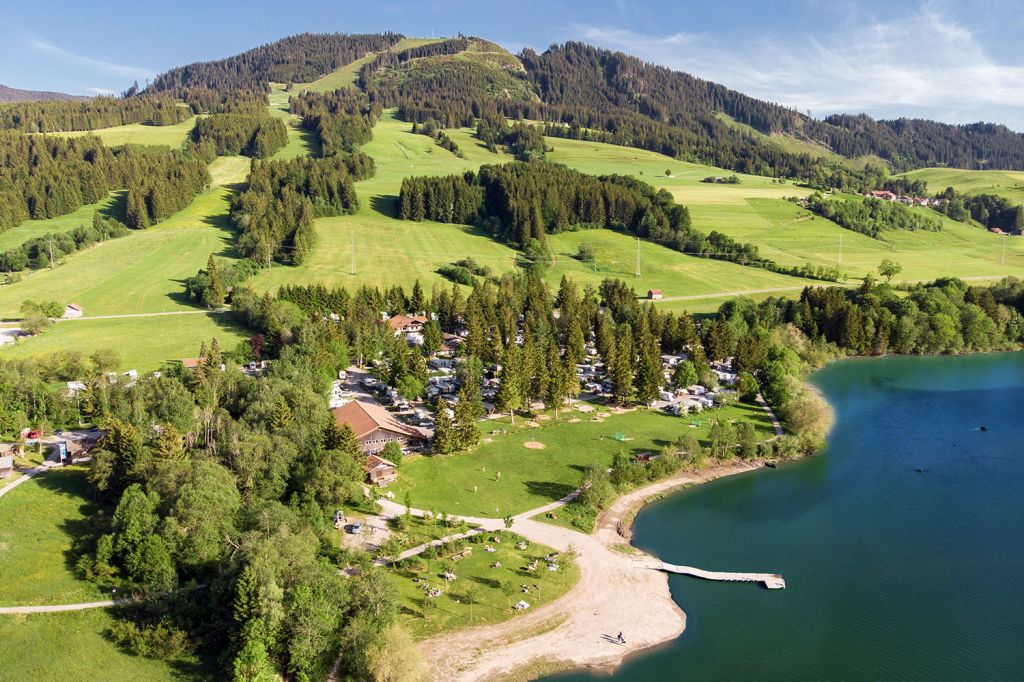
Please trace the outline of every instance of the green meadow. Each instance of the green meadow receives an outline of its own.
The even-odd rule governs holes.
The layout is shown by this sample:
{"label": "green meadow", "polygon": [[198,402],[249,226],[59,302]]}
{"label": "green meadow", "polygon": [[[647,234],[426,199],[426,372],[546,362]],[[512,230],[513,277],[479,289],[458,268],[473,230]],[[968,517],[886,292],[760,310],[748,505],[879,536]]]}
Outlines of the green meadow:
{"label": "green meadow", "polygon": [[[576,563],[567,563],[556,571],[549,571],[545,559],[553,550],[547,546],[528,543],[524,550],[516,547],[518,536],[507,531],[486,535],[498,539],[498,543],[486,542],[496,551],[488,552],[484,549],[485,543],[467,545],[473,549],[469,556],[456,562],[447,558],[459,551],[448,548],[441,557],[428,560],[422,557],[410,558],[387,572],[398,595],[399,612],[398,621],[417,640],[450,630],[504,621],[523,613],[515,610],[513,605],[522,599],[535,609],[562,596],[579,581],[580,571]],[[445,567],[451,568],[457,579],[449,583],[443,579]],[[430,588],[441,589],[442,595],[430,598],[425,591]],[[531,561],[537,565],[533,571],[526,570]],[[530,592],[522,591],[525,584]]]}
{"label": "green meadow", "polygon": [[120,358],[120,370],[136,369],[140,372],[158,370],[166,361],[197,356],[200,346],[216,337],[221,348],[227,350],[235,348],[239,342],[249,337],[251,333],[235,321],[230,314],[198,312],[194,313],[103,319],[83,319],[58,322],[39,335],[22,339],[0,350],[0,357],[13,358],[38,357],[64,351],[73,351],[88,355],[97,350],[115,350]]}
{"label": "green meadow", "polygon": [[910,179],[923,180],[928,183],[929,194],[936,194],[951,186],[958,191],[969,194],[978,194],[983,193],[1000,195],[1017,204],[1024,204],[1024,172],[1018,171],[986,170],[967,170],[948,168],[927,168],[909,172],[901,175]]}
{"label": "green meadow", "polygon": [[0,251],[14,248],[33,238],[40,237],[46,234],[67,232],[79,226],[87,226],[92,224],[93,213],[98,210],[102,214],[120,219],[122,207],[118,199],[123,192],[114,192],[99,202],[82,206],[74,212],[53,218],[34,220],[28,220],[6,231],[0,232]]}
{"label": "green meadow", "polygon": [[25,274],[21,282],[0,287],[0,317],[16,316],[22,300],[56,300],[61,303],[76,302],[84,306],[86,316],[162,312],[193,309],[182,293],[182,282],[205,264],[210,253],[232,254],[232,235],[227,214],[234,185],[243,181],[248,171],[248,160],[243,157],[222,157],[210,165],[215,184],[210,190],[200,195],[187,207],[159,225],[123,237],[98,244],[84,251],[67,256],[58,267]]}
{"label": "green meadow", "polygon": [[121,648],[108,638],[108,632],[116,621],[108,608],[72,612],[23,615],[0,615],[0,638],[4,643],[4,654],[0,680],[63,680],[69,682],[114,682],[208,680],[215,676],[214,665],[192,658],[167,662],[135,656]]}
{"label": "green meadow", "polygon": [[718,230],[736,239],[757,244],[762,255],[786,265],[838,265],[848,276],[856,278],[875,271],[881,260],[886,258],[899,262],[904,268],[898,279],[905,280],[932,279],[947,275],[966,277],[994,277],[1019,274],[1024,270],[1024,241],[1013,239],[1005,239],[977,227],[952,221],[930,209],[919,207],[912,209],[939,220],[943,226],[940,232],[887,231],[878,240],[845,229],[790,202],[775,199],[751,198],[735,204],[689,204],[695,226],[705,231]]}
{"label": "green meadow", "polygon": [[90,498],[91,486],[86,480],[84,467],[74,467],[49,471],[22,484],[0,499],[0,514],[9,521],[0,527],[0,572],[4,577],[0,592],[0,606],[21,606],[95,601],[111,598],[94,583],[81,580],[75,575],[73,568],[76,557],[72,550],[74,538],[82,535],[98,511],[96,503]]}
{"label": "green meadow", "polygon": [[[401,221],[393,218],[402,179],[410,175],[444,175],[474,170],[483,164],[510,161],[509,155],[490,153],[472,137],[469,128],[452,132],[466,158],[460,158],[436,145],[429,137],[411,134],[410,127],[388,110],[374,129],[374,139],[362,149],[376,160],[377,175],[357,184],[361,206],[355,215],[317,220],[319,246],[303,266],[271,268],[254,278],[255,288],[274,291],[279,285],[316,281],[335,286],[364,284],[382,286],[397,284],[409,287],[418,278],[424,285],[444,281],[435,271],[441,266],[469,256],[498,273],[512,269],[516,252],[473,227],[426,222]],[[669,295],[717,293],[742,288],[799,287],[808,281],[729,263],[691,257],[651,243],[640,243],[641,277],[635,278],[637,246],[635,239],[605,229],[552,235],[551,246],[557,260],[547,275],[554,284],[565,274],[587,283],[598,283],[606,277],[625,277],[640,292],[659,287]],[[713,168],[677,162],[660,155],[619,147],[567,140],[549,140],[554,148],[551,159],[591,173],[627,173],[652,178],[660,172],[659,184],[673,182],[704,194],[723,188],[699,183],[700,178],[716,172]],[[582,263],[573,258],[583,241],[594,246],[598,256],[595,264]],[[760,191],[783,193],[788,189],[757,177]],[[355,245],[355,276],[351,275],[353,240]],[[667,167],[671,167],[674,178],[663,178]]]}
{"label": "green meadow", "polygon": [[[705,232],[716,230],[759,246],[761,254],[784,265],[836,265],[853,279],[874,271],[884,257],[902,263],[901,280],[929,279],[945,275],[990,279],[1024,271],[1024,243],[944,219],[942,233],[889,232],[877,241],[813,216],[785,198],[808,195],[809,190],[763,177],[739,174],[740,185],[702,183],[704,177],[732,175],[728,170],[674,160],[653,152],[599,143],[549,138],[549,159],[587,173],[631,175],[666,190],[691,210],[695,227]],[[426,136],[414,135],[393,110],[385,111],[364,151],[376,161],[377,175],[357,184],[361,207],[355,215],[316,220],[319,245],[301,267],[275,265],[249,282],[256,290],[273,291],[283,284],[318,282],[330,286],[410,286],[418,279],[426,288],[444,281],[437,268],[470,256],[497,275],[513,268],[518,253],[472,226],[396,220],[396,205],[402,179],[411,175],[443,175],[478,169],[481,164],[508,162],[510,155],[490,152],[476,140],[470,127],[448,131],[463,151],[463,159],[441,148]],[[250,161],[243,157],[218,158],[210,167],[214,187],[161,225],[68,256],[56,269],[27,273],[21,282],[0,288],[0,318],[15,318],[24,299],[80,303],[88,316],[168,312],[195,310],[182,294],[182,282],[204,265],[209,253],[235,258],[234,235],[227,217],[231,195],[244,183]],[[664,290],[666,297],[702,297],[659,303],[663,309],[711,313],[734,292],[748,292],[752,300],[793,295],[812,281],[727,262],[699,258],[674,251],[607,230],[587,230],[550,236],[555,261],[546,275],[554,286],[564,274],[591,285],[609,277],[623,278],[640,294],[651,288]],[[139,336],[139,340],[119,342],[126,368],[156,368],[164,359],[191,355],[202,341],[214,336],[231,346],[243,333],[223,319],[190,315],[187,323],[177,317],[90,321],[88,327],[59,324],[41,336],[0,352],[13,356],[35,355],[71,347],[93,349],[112,345],[110,338]],[[115,210],[117,202],[112,198],[51,221],[28,221],[0,236],[0,247],[10,248],[33,236],[68,229],[91,219],[92,210]],[[289,142],[274,158],[319,154],[317,142],[288,111],[288,92],[278,83],[270,92],[270,114],[284,119],[289,127]],[[963,172],[979,188],[1017,183],[1010,174]],[[148,125],[115,129],[136,141],[153,142],[153,131],[171,132]],[[582,243],[594,249],[595,261],[584,263],[574,257]]]}
{"label": "green meadow", "polygon": [[301,126],[301,117],[291,114],[289,108],[289,95],[283,84],[273,84],[268,97],[270,114],[275,117],[283,119],[288,127],[288,143],[272,156],[272,160],[290,159],[302,156],[320,156],[320,145],[318,137]]}
{"label": "green meadow", "polygon": [[117,146],[125,144],[159,145],[174,148],[180,148],[188,138],[195,124],[195,117],[191,117],[174,125],[164,126],[157,126],[141,124],[131,124],[87,131],[60,132],[52,134],[68,137],[77,137],[89,134],[100,136],[107,146]]}

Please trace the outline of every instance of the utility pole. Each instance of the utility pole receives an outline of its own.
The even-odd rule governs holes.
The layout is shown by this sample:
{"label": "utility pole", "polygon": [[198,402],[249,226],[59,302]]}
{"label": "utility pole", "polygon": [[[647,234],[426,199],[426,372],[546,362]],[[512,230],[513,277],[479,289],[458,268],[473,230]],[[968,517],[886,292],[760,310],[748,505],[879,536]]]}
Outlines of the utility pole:
{"label": "utility pole", "polygon": [[637,245],[636,264],[635,277],[639,278],[641,274],[640,265],[640,239],[641,238],[637,237]]}
{"label": "utility pole", "polygon": [[838,264],[842,265],[842,235],[839,236],[838,245]]}
{"label": "utility pole", "polygon": [[[49,240],[48,238],[49,253],[50,269],[54,269],[52,241],[52,236]],[[1005,246],[1005,239],[1004,241],[1004,248]]]}
{"label": "utility pole", "polygon": [[357,274],[356,261],[356,248],[355,235],[354,230],[351,235],[351,255],[350,274],[354,276]]}

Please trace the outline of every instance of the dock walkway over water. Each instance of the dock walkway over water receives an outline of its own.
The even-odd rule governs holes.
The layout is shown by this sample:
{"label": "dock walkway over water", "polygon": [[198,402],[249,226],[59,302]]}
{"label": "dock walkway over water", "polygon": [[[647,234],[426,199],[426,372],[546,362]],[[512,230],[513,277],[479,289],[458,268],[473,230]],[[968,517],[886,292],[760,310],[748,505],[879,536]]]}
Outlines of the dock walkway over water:
{"label": "dock walkway over water", "polygon": [[707,580],[737,582],[754,582],[763,583],[767,589],[785,589],[786,584],[782,576],[777,574],[709,571],[694,567],[669,564],[661,561],[645,560],[637,560],[633,562],[634,568],[656,570],[672,573],[688,575]]}

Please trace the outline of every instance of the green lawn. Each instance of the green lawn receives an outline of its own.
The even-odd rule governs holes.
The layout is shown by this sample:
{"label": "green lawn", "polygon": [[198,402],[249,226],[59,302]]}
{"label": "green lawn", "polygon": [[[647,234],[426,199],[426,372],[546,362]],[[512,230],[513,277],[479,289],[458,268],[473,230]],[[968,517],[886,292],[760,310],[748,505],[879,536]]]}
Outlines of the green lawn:
{"label": "green lawn", "polygon": [[89,134],[95,134],[102,138],[106,146],[117,146],[125,144],[159,145],[177,149],[181,147],[188,138],[195,125],[195,116],[173,125],[165,126],[156,126],[140,124],[131,124],[87,131],[60,132],[52,134],[67,137],[77,137]]}
{"label": "green lawn", "polygon": [[[503,621],[524,613],[511,608],[520,600],[525,600],[533,610],[564,595],[579,580],[579,568],[574,564],[555,572],[548,571],[544,558],[554,550],[543,545],[529,544],[523,551],[516,548],[518,537],[511,533],[501,532],[486,537],[499,537],[500,543],[487,543],[495,549],[494,553],[485,551],[484,544],[467,544],[474,549],[470,556],[455,562],[447,558],[455,551],[447,551],[440,557],[431,559],[413,558],[388,572],[399,595],[399,622],[417,639],[460,628]],[[425,582],[428,587],[442,589],[443,595],[429,598],[422,586]],[[457,575],[456,579],[448,584],[442,577],[447,566]],[[536,570],[528,571],[525,567],[532,561],[538,562]],[[498,569],[491,566],[496,562],[502,564]],[[523,585],[529,587],[529,592],[522,592]],[[413,582],[417,577],[421,582]]]}
{"label": "green lawn", "polygon": [[235,322],[230,314],[215,313],[127,318],[64,321],[50,327],[40,335],[21,339],[15,344],[0,348],[0,358],[18,358],[37,357],[68,350],[89,354],[100,349],[113,349],[120,355],[120,370],[136,369],[141,372],[159,369],[166,361],[197,356],[201,344],[207,344],[216,337],[221,348],[227,350],[234,349],[240,341],[251,336],[251,332]]}
{"label": "green lawn", "polygon": [[[495,517],[521,513],[559,499],[575,489],[585,468],[592,463],[608,465],[619,450],[632,454],[647,451],[655,452],[688,432],[705,439],[710,428],[709,418],[751,419],[766,438],[772,431],[767,416],[759,407],[739,404],[697,417],[703,422],[701,428],[689,429],[690,417],[681,418],[650,410],[638,410],[610,417],[600,422],[590,421],[590,416],[568,411],[558,421],[540,422],[540,428],[520,430],[503,435],[490,435],[488,429],[502,426],[481,424],[486,438],[493,438],[492,442],[480,444],[473,452],[441,457],[416,457],[402,464],[398,481],[391,487],[397,499],[402,501],[407,490],[414,506],[456,515]],[[537,440],[545,445],[544,450],[529,450],[522,444]],[[621,443],[615,439],[616,432],[632,439]],[[582,420],[576,423],[567,421],[574,416]]]}
{"label": "green lawn", "polygon": [[0,615],[0,638],[3,642],[3,663],[0,669],[0,680],[60,680],[68,682],[136,682],[143,679],[149,682],[214,679],[215,671],[213,665],[192,658],[173,662],[158,661],[131,655],[109,640],[106,634],[113,624],[114,618],[106,608],[86,611],[18,616]]}
{"label": "green lawn", "polygon": [[92,224],[93,213],[98,210],[103,214],[121,219],[121,207],[118,197],[124,192],[114,192],[99,202],[83,206],[71,213],[53,218],[36,220],[28,220],[6,231],[0,233],[0,251],[4,251],[14,248],[31,239],[50,233],[60,233],[67,232],[79,226],[87,226]]}
{"label": "green lawn", "polygon": [[0,590],[0,606],[10,606],[69,603],[100,600],[109,597],[96,584],[78,579],[73,571],[73,563],[77,558],[72,552],[73,538],[83,534],[98,509],[90,495],[91,487],[85,478],[85,469],[81,466],[50,471],[35,477],[0,498],[0,515],[5,521],[0,526],[0,575],[4,576]]}
{"label": "green lawn", "polygon": [[1024,172],[1018,171],[986,170],[967,170],[947,168],[926,168],[904,173],[902,177],[927,181],[929,194],[939,193],[950,186],[963,193],[974,194],[986,193],[1000,195],[1018,204],[1024,204]]}

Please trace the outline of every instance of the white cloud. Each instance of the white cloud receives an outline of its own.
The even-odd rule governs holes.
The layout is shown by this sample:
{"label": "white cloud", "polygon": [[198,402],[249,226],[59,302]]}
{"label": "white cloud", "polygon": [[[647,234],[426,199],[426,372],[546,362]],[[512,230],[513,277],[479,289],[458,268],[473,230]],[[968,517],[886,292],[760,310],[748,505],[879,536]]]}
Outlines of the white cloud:
{"label": "white cloud", "polygon": [[107,88],[97,87],[86,87],[85,90],[96,95],[106,96],[107,95],[115,95],[118,93],[115,91]]}
{"label": "white cloud", "polygon": [[154,72],[144,68],[116,63],[74,53],[58,46],[38,36],[32,36],[29,42],[31,48],[51,56],[67,64],[84,67],[95,72],[122,77],[136,79],[151,77]]}
{"label": "white cloud", "polygon": [[814,36],[778,35],[746,40],[743,36],[714,37],[698,33],[647,35],[627,30],[590,25],[576,26],[576,34],[589,41],[724,84],[747,94],[818,114],[866,111],[880,116],[929,115],[951,122],[994,120],[1024,130],[1024,64],[1001,63],[992,58],[970,30],[926,8],[905,16],[884,21],[866,21],[854,17],[847,25]]}

